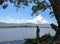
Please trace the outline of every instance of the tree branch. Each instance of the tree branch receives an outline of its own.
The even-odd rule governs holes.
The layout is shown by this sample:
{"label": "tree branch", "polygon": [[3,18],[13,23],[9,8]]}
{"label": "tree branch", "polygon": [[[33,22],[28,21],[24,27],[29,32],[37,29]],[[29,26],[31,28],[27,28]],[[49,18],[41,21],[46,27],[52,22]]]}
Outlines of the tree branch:
{"label": "tree branch", "polygon": [[50,25],[52,29],[55,29],[53,30],[57,32],[58,28],[59,27],[54,24],[52,22]]}

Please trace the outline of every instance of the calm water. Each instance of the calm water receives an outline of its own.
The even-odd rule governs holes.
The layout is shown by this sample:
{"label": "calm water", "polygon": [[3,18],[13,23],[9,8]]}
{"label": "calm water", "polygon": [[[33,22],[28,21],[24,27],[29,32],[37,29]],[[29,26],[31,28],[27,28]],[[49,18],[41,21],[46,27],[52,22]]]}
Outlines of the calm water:
{"label": "calm water", "polygon": [[[0,28],[0,42],[5,41],[9,41],[18,40],[22,40],[26,38],[35,38],[36,36],[36,28]],[[40,35],[40,36],[45,35],[43,34],[50,33],[52,35],[56,34],[55,33],[54,30],[53,30],[50,28],[41,28],[40,32],[41,30]]]}

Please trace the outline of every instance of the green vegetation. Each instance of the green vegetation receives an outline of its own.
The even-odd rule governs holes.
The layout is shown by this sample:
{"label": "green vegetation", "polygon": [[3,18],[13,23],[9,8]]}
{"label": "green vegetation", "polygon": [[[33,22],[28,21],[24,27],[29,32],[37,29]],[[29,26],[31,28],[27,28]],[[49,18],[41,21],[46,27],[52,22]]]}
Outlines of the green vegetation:
{"label": "green vegetation", "polygon": [[[0,28],[36,28],[36,26],[0,26]],[[39,28],[52,28],[50,27],[40,27],[39,25]]]}
{"label": "green vegetation", "polygon": [[33,26],[0,26],[0,28],[24,28],[31,27]]}
{"label": "green vegetation", "polygon": [[26,44],[31,44],[36,43],[37,44],[36,41],[38,39],[34,38],[30,38],[29,40],[29,38],[24,40],[27,40],[23,43]]}
{"label": "green vegetation", "polygon": [[[51,36],[50,34],[47,34],[43,35],[43,36],[39,38],[39,44],[50,44],[50,43],[54,37],[55,36]],[[26,40],[24,44],[37,44],[37,39],[35,38],[29,38],[31,39],[27,38],[29,39],[24,39]]]}

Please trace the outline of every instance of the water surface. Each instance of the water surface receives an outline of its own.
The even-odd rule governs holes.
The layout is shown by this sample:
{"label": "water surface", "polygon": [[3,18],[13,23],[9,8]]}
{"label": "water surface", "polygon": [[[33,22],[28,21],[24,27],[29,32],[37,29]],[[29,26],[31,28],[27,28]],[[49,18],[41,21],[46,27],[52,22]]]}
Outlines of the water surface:
{"label": "water surface", "polygon": [[[22,40],[26,38],[35,38],[36,36],[36,28],[0,28],[0,42],[5,41],[9,41],[18,40]],[[40,36],[45,35],[43,34],[50,33],[52,35],[56,34],[55,33],[55,31],[50,28],[41,28],[40,31]]]}

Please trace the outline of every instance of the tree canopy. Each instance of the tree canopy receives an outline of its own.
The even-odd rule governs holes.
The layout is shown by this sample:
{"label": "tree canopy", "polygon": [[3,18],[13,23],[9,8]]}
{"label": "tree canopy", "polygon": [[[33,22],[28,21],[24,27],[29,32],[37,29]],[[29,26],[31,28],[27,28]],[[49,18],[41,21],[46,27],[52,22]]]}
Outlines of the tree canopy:
{"label": "tree canopy", "polygon": [[0,4],[4,10],[5,9],[8,7],[8,3],[6,2],[11,2],[9,3],[14,4],[15,7],[20,8],[23,4],[25,6],[29,6],[29,4],[34,3],[35,5],[34,4],[32,8],[31,8],[33,12],[32,11],[32,15],[38,13],[38,11],[41,11],[39,10],[44,11],[47,9],[50,9],[51,10],[50,15],[52,12],[53,14],[51,5],[48,1],[44,0],[0,0]]}

